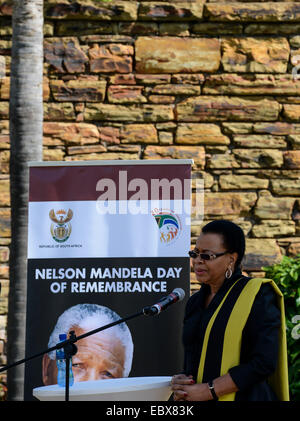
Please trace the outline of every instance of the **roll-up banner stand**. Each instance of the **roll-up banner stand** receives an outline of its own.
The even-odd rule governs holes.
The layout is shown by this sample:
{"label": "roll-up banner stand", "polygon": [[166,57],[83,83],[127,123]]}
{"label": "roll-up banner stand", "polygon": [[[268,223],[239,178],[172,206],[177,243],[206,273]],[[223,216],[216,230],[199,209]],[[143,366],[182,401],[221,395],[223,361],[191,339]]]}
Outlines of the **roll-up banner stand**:
{"label": "roll-up banner stand", "polygon": [[[59,334],[74,330],[77,336],[140,311],[146,306],[154,304],[177,288],[185,290],[185,299],[155,316],[143,316],[88,337],[77,342],[78,353],[73,357],[74,382],[123,377],[156,376],[173,375],[182,369],[183,357],[181,338],[185,304],[190,294],[190,264],[188,254],[190,245],[191,187],[191,172],[192,160],[176,160],[134,161],[35,162],[30,164],[29,173],[30,181],[28,228],[28,272],[26,330],[26,358],[55,345],[59,340]],[[34,400],[32,393],[33,388],[57,383],[55,353],[29,361],[25,368],[25,400]]]}

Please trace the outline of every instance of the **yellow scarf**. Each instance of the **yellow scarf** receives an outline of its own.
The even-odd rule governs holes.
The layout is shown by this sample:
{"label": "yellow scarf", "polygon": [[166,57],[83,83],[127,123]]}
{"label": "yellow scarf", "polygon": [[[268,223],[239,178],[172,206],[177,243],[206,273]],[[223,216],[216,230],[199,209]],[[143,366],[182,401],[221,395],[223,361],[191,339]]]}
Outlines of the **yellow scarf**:
{"label": "yellow scarf", "polygon": [[[283,295],[275,283],[271,279],[259,278],[252,278],[244,286],[235,303],[228,320],[225,329],[222,354],[220,376],[225,375],[229,369],[239,364],[243,329],[250,313],[255,297],[263,283],[270,283],[275,290],[281,314],[281,325],[279,337],[279,352],[276,370],[268,380],[279,401],[289,401],[288,369],[287,358],[287,349],[285,325],[285,316]],[[212,327],[217,316],[223,305],[226,305],[226,299],[229,293],[239,280],[237,280],[231,287],[214,313],[209,322],[206,329],[203,343],[198,372],[197,382],[201,383],[202,381],[207,347]],[[219,401],[235,401],[235,392],[219,397]]]}

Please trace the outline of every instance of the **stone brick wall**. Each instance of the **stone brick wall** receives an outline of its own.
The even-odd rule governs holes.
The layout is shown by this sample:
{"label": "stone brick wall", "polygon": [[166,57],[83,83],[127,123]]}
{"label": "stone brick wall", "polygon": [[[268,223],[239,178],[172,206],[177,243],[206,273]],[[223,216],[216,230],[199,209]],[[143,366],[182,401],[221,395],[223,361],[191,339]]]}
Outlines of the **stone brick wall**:
{"label": "stone brick wall", "polygon": [[[45,0],[44,53],[44,160],[139,159],[194,158],[193,177],[205,179],[205,221],[225,217],[239,223],[248,237],[244,270],[251,274],[261,274],[261,267],[279,260],[283,254],[294,256],[300,252],[300,81],[297,77],[297,65],[300,59],[300,2],[231,2],[215,0],[155,1]],[[11,35],[11,1],[0,0],[0,128],[0,275],[2,286],[0,301],[0,338],[5,338],[8,284],[8,263],[10,236],[9,159],[9,135],[8,118]],[[200,231],[201,225],[194,219],[192,227],[193,242]],[[192,275],[192,290],[199,288]]]}

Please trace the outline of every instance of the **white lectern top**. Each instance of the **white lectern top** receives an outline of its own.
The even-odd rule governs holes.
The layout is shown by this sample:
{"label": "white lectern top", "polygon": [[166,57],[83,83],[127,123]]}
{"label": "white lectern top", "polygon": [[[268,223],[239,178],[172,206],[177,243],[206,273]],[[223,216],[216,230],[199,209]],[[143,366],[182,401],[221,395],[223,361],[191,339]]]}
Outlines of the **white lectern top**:
{"label": "white lectern top", "polygon": [[[167,376],[161,377],[137,377],[127,378],[109,379],[93,381],[78,382],[73,384],[69,390],[69,400],[72,401],[167,401],[172,393],[170,385],[171,377]],[[33,396],[42,401],[61,401],[65,400],[65,388],[61,386],[55,385],[40,387],[33,389]]]}

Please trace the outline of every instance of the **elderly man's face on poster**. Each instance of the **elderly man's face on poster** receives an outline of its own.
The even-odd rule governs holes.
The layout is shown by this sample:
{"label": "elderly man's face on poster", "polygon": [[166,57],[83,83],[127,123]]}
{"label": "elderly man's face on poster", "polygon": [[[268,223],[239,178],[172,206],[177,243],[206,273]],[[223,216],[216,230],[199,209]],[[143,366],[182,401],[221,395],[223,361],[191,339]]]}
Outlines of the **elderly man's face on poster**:
{"label": "elderly man's face on poster", "polygon": [[[125,360],[125,348],[116,335],[108,330],[107,332],[99,332],[82,339],[76,342],[77,350],[76,354],[72,359],[72,363],[74,378],[74,382],[115,378],[123,377]],[[43,359],[43,381],[44,385],[57,384],[57,372],[56,359],[53,360],[46,354]],[[85,333],[84,329],[75,326],[71,328],[77,337]]]}

